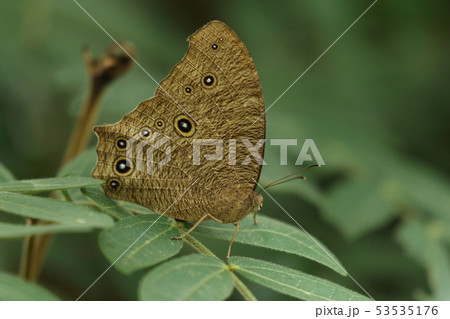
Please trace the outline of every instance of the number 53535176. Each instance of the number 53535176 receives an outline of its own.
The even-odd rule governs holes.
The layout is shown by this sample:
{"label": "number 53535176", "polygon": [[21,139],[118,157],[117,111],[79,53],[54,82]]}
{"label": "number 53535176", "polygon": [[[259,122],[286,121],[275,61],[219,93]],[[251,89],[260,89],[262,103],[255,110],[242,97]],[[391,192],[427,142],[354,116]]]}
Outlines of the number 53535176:
{"label": "number 53535176", "polygon": [[438,306],[376,306],[376,315],[404,315],[410,316],[413,315],[438,315]]}

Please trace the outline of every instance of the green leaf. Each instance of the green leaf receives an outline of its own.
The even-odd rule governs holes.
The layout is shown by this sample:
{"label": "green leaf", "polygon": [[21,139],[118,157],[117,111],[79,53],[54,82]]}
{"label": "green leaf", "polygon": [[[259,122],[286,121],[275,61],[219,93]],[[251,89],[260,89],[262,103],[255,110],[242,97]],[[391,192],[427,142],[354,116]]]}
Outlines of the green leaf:
{"label": "green leaf", "polygon": [[[59,171],[57,175],[58,177],[77,176],[90,177],[92,176],[92,172],[95,166],[97,158],[95,147],[93,147],[82,153],[66,165]],[[81,201],[85,200],[85,196],[77,189],[68,189],[67,192],[73,201]],[[97,189],[101,189],[100,184]]]}
{"label": "green leaf", "polygon": [[0,164],[0,183],[2,182],[6,182],[15,180],[15,178],[11,172],[1,163]]}
{"label": "green leaf", "polygon": [[41,220],[50,221],[63,224],[78,225],[83,225],[87,227],[92,227],[107,228],[112,226],[113,222],[112,218],[91,208],[73,203],[48,198],[26,195],[18,193],[0,192],[0,210],[22,216]]}
{"label": "green leaf", "polygon": [[121,271],[127,274],[153,265],[165,260],[173,256],[179,252],[182,246],[182,240],[172,240],[171,238],[179,235],[179,233],[171,221],[158,215],[142,215],[121,220],[117,222],[113,228],[101,232],[99,238],[99,244],[102,251],[110,262],[115,262],[115,266]]}
{"label": "green leaf", "polygon": [[103,181],[91,178],[85,177],[65,177],[61,178],[53,178],[37,179],[29,180],[13,181],[2,183],[0,183],[0,191],[16,192],[29,193],[35,193],[40,192],[84,187],[98,185],[103,183]]}
{"label": "green leaf", "polygon": [[[235,242],[273,249],[302,256],[320,263],[330,268],[343,275],[346,275],[346,271],[340,264],[335,256],[325,248],[325,246],[315,239],[312,238],[298,227],[270,218],[263,216],[258,216],[258,225],[254,224],[252,216],[248,216],[247,218],[243,219],[236,237]],[[230,224],[220,224],[212,221],[208,221],[200,224],[193,233],[198,232],[212,237],[227,240],[229,241],[232,237],[235,227]]]}
{"label": "green leaf", "polygon": [[427,226],[415,220],[406,220],[397,230],[396,237],[398,241],[406,251],[407,253],[427,270],[428,279],[434,295],[435,300],[450,300],[450,262],[448,253],[444,246],[439,241],[440,236],[436,236],[441,232],[435,232],[436,227],[432,224]]}
{"label": "green leaf", "polygon": [[156,267],[146,274],[141,281],[139,288],[139,299],[144,300],[223,300],[230,296],[233,289],[233,281],[227,266],[217,258],[210,256],[196,254],[181,257],[167,262]]}
{"label": "green leaf", "polygon": [[435,221],[431,223],[428,226],[433,235],[434,236],[444,243],[448,245],[450,245],[450,222],[446,220],[435,220]]}
{"label": "green leaf", "polygon": [[426,233],[426,230],[423,224],[415,220],[405,220],[398,228],[396,231],[396,239],[410,257],[417,261],[417,262],[423,266],[426,266],[429,258],[430,246],[430,242],[429,238]]}
{"label": "green leaf", "polygon": [[431,248],[429,264],[428,265],[428,271],[430,284],[432,288],[434,296],[434,300],[446,301],[450,300],[450,260],[449,256],[448,251],[444,246],[436,242]]}
{"label": "green leaf", "polygon": [[229,262],[231,268],[237,273],[257,283],[279,292],[285,294],[301,299],[311,301],[342,301],[369,300],[369,298],[331,282],[299,271],[264,261],[245,257],[231,257]]}
{"label": "green leaf", "polygon": [[129,211],[133,212],[133,213],[138,215],[149,214],[157,214],[148,208],[140,205],[139,204],[127,201],[115,201],[122,207],[123,207]]}
{"label": "green leaf", "polygon": [[355,182],[356,181],[343,182],[336,187],[323,205],[322,212],[327,220],[331,221],[348,239],[354,239],[385,224],[394,217],[393,212],[394,209],[390,200],[384,196],[384,187],[372,181],[368,180]]}
{"label": "green leaf", "polygon": [[442,174],[432,168],[421,165],[406,161],[401,161],[391,168],[390,176],[395,179],[398,191],[405,196],[405,201],[411,205],[425,210],[440,219],[450,222],[450,184],[446,174]]}
{"label": "green leaf", "polygon": [[38,225],[34,226],[17,224],[4,223],[0,222],[0,238],[20,238],[28,236],[33,235],[48,233],[73,232],[86,232],[91,230],[91,228],[81,225],[64,225],[58,224],[42,225]]}
{"label": "green leaf", "polygon": [[84,195],[95,203],[98,208],[107,214],[116,219],[122,219],[135,216],[132,214],[122,207],[118,205],[116,201],[108,197],[101,191],[97,189],[93,188],[82,188],[81,191]]}
{"label": "green leaf", "polygon": [[9,274],[5,272],[0,272],[0,300],[5,301],[55,301],[60,299],[55,295],[44,288],[36,284],[27,282],[13,275]]}

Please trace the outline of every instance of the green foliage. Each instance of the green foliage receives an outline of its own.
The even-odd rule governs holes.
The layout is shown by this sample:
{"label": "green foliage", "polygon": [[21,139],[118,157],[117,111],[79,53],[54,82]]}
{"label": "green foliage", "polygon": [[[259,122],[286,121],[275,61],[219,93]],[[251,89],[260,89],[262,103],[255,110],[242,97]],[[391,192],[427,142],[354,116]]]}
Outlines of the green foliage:
{"label": "green foliage", "polygon": [[58,173],[58,177],[73,176],[83,176],[90,177],[92,171],[97,159],[97,155],[94,148],[90,148],[81,154],[62,168]]}
{"label": "green foliage", "polygon": [[[323,244],[306,233],[299,230],[299,228],[264,216],[258,216],[258,224],[255,226],[252,215],[242,220],[235,242],[272,249],[278,251],[285,252],[305,257],[322,264],[336,271],[342,275],[346,275],[346,271],[339,263],[334,255],[325,248]],[[197,227],[196,232],[209,236],[229,241],[233,234],[234,230],[234,226],[229,224],[219,224],[212,221],[206,221]]]}
{"label": "green foliage", "polygon": [[117,204],[117,202],[104,195],[102,191],[92,188],[82,188],[81,191],[88,199],[92,200],[99,209],[112,217],[116,219],[122,219],[134,216],[128,212],[128,211]]}
{"label": "green foliage", "polygon": [[399,242],[410,256],[427,269],[429,270],[429,279],[434,291],[433,299],[438,300],[450,300],[450,259],[446,247],[440,241],[436,235],[436,231],[432,225],[424,225],[417,221],[412,220],[402,224],[397,231],[397,238]]}
{"label": "green foliage", "polygon": [[189,255],[174,259],[156,267],[145,275],[140,283],[139,292],[139,299],[144,300],[223,300],[230,295],[233,289],[233,282],[232,277],[225,264],[220,260],[212,256],[196,255]]}
{"label": "green foliage", "polygon": [[73,177],[65,178],[51,178],[30,180],[26,180],[5,182],[0,184],[0,192],[18,192],[22,193],[31,194],[48,191],[61,190],[65,190],[73,188],[77,188],[96,185],[99,185],[103,182],[92,178],[82,177]]}
{"label": "green foliage", "polygon": [[0,182],[3,182],[12,181],[15,179],[11,172],[1,163],[0,164]]}
{"label": "green foliage", "polygon": [[20,279],[13,275],[5,272],[0,272],[0,301],[55,301],[60,299],[52,293],[41,286],[31,283],[25,281]]}
{"label": "green foliage", "polygon": [[244,257],[231,257],[230,262],[235,272],[255,282],[282,293],[304,300],[315,300],[330,301],[343,300],[347,301],[362,300],[370,300],[370,299],[348,289],[342,287],[333,283],[301,272],[268,262],[260,260]]}
{"label": "green foliage", "polygon": [[64,224],[75,225],[82,225],[88,227],[95,227],[104,228],[113,226],[112,220],[109,216],[102,214],[91,208],[83,206],[70,202],[52,199],[19,194],[18,193],[0,192],[0,210],[25,217]]}
{"label": "green foliage", "polygon": [[[199,4],[177,1],[177,9],[154,2],[97,0],[81,3],[116,39],[132,41],[137,49],[139,63],[157,80],[163,79],[186,52],[186,36],[211,19],[220,19],[234,29],[249,49],[259,74],[267,107],[277,100],[267,114],[267,138],[298,139],[298,145],[287,147],[288,165],[279,165],[279,148],[267,143],[265,153],[266,163],[259,183],[263,185],[299,169],[294,165],[304,138],[313,138],[326,163],[322,168],[306,171],[307,181],[287,183],[269,190],[276,200],[345,267],[352,276],[377,299],[416,300],[449,300],[450,190],[449,176],[448,117],[448,39],[448,1],[378,1],[282,98],[278,98],[370,4],[355,0],[348,0],[345,5],[334,1],[257,1],[210,1]],[[1,39],[0,56],[5,63],[0,64],[0,90],[2,94],[0,110],[0,180],[4,191],[0,193],[0,240],[0,269],[15,273],[23,237],[30,234],[58,233],[49,251],[53,263],[46,263],[42,283],[58,292],[67,291],[62,276],[70,273],[72,289],[60,299],[75,299],[104,268],[121,254],[112,248],[125,233],[121,228],[141,215],[146,226],[155,216],[147,209],[130,203],[106,199],[89,178],[96,161],[94,136],[88,150],[57,171],[74,121],[85,96],[87,79],[80,48],[87,44],[97,57],[111,41],[72,1],[0,1]],[[286,276],[302,276],[299,272],[351,288],[357,288],[337,265],[327,258],[301,230],[290,232],[296,226],[266,195],[258,226],[252,225],[251,218],[244,221],[232,253],[271,262],[268,272],[278,263]],[[223,257],[233,227],[207,222],[191,235],[190,242],[166,240],[165,245],[182,245],[174,260],[164,259],[155,265],[143,248],[138,260],[142,265],[118,264],[101,280],[110,282],[87,293],[85,299],[135,299],[137,286],[144,272],[156,271],[196,250]],[[136,66],[128,75],[113,83],[105,95],[97,124],[114,123],[155,92],[156,84]],[[270,286],[256,268],[244,267],[242,259],[230,259],[232,281],[244,297],[234,293],[228,299],[252,299],[236,278],[241,278],[255,296],[262,299],[308,298],[289,286],[283,288]],[[5,294],[0,282],[1,299],[30,299],[24,293],[37,287],[14,278]],[[150,228],[148,240],[169,227],[176,235],[188,229],[162,216],[160,228]],[[55,190],[74,202],[38,197],[36,192]],[[98,258],[97,230],[107,242],[100,245],[106,258]],[[26,225],[27,218],[54,222]],[[227,264],[216,259],[216,270]],[[84,245],[76,251],[70,249],[80,242]],[[286,227],[288,235],[280,233],[280,227]],[[245,281],[249,273],[259,277]],[[224,289],[218,299],[228,298]],[[52,175],[59,179],[41,180]],[[302,289],[310,293],[306,284]]]}
{"label": "green foliage", "polygon": [[139,294],[141,300],[224,300],[231,294],[233,287],[232,271],[258,283],[281,293],[305,300],[371,300],[366,297],[328,281],[291,269],[264,261],[245,257],[232,257],[227,265],[215,257],[202,255],[190,255],[175,259],[156,267],[145,275],[140,283]]}
{"label": "green foliage", "polygon": [[[376,229],[384,225],[394,217],[392,203],[381,194],[382,190],[379,186],[369,181],[362,181],[358,182],[343,182],[339,185],[335,187],[334,191],[323,206],[323,215],[331,222],[346,236],[350,238],[356,238],[374,229]],[[348,199],[354,198],[353,201]],[[351,220],[351,223],[347,222]]]}
{"label": "green foliage", "polygon": [[113,228],[103,231],[99,237],[99,245],[103,252],[110,262],[116,262],[115,266],[124,273],[128,273],[154,265],[171,257],[179,252],[182,245],[181,241],[170,240],[172,237],[180,235],[174,224],[166,218],[161,218],[158,220],[160,216],[152,214],[132,217],[117,222]]}
{"label": "green foliage", "polygon": [[0,238],[20,238],[35,235],[49,233],[56,233],[63,232],[61,233],[74,232],[86,232],[91,230],[91,228],[81,225],[52,224],[48,225],[37,225],[33,226],[12,224],[10,223],[0,223]]}
{"label": "green foliage", "polygon": [[[190,226],[165,217],[154,214],[145,209],[141,211],[142,215],[133,216],[127,209],[94,188],[83,188],[82,193],[96,204],[97,210],[83,204],[4,191],[0,191],[0,210],[25,217],[56,223],[48,225],[21,225],[0,223],[0,238],[18,238],[26,236],[46,233],[90,231],[93,227],[104,228],[99,237],[99,245],[106,258],[120,271],[127,274],[159,264],[142,278],[139,293],[142,300],[224,300],[231,294],[234,284],[242,290],[243,283],[230,272],[235,270],[246,277],[282,293],[307,300],[322,300],[333,298],[337,300],[353,300],[359,294],[349,293],[347,289],[323,280],[315,279],[319,288],[312,288],[312,277],[294,270],[271,264],[269,273],[260,273],[249,271],[262,265],[263,261],[248,259],[235,259],[229,268],[196,238],[197,234],[229,241],[233,233],[233,226],[206,222],[195,230],[188,238],[187,243],[205,255],[191,255],[164,262],[181,251],[184,241],[171,239],[188,231]],[[260,216],[258,225],[254,225],[252,215],[243,220],[239,233],[235,240],[243,244],[258,246],[301,256],[323,264],[342,274],[346,273],[335,257],[321,244],[298,228],[267,217]],[[43,190],[65,190],[82,186],[95,185],[90,178],[67,177],[61,178],[0,183],[0,189],[5,189],[28,193]],[[315,290],[306,293],[292,287],[285,289],[287,284],[293,278],[298,282],[302,279],[306,285],[300,284],[306,290]],[[285,272],[278,286],[268,282],[268,277]],[[112,226],[112,220],[110,215],[119,220]],[[243,298],[251,298],[252,293],[244,294]]]}
{"label": "green foliage", "polygon": [[[127,274],[159,263],[177,254],[182,249],[182,241],[170,239],[182,234],[176,222],[165,217],[152,214],[146,214],[118,221],[113,228],[104,231],[100,234],[99,243],[103,253],[116,268]],[[283,252],[293,253],[319,262],[345,275],[346,273],[337,262],[337,258],[325,249],[323,245],[312,239],[298,228],[286,224],[267,217],[260,217],[259,225],[254,225],[252,215],[241,221],[240,230],[234,241],[245,244],[264,247]],[[191,266],[183,267],[185,260],[181,258],[175,263],[167,262],[175,268],[182,268],[177,272],[187,275],[185,279],[160,278],[161,273],[165,274],[170,273],[170,267],[165,263],[152,270],[143,280],[141,284],[141,298],[150,300],[164,298],[171,300],[182,300],[201,299],[207,289],[216,285],[201,287],[202,295],[185,295],[182,288],[186,286],[186,291],[191,291],[190,286],[199,279],[194,276],[190,281]],[[224,225],[209,221],[203,223],[193,232],[192,236],[203,235],[229,241],[234,231],[234,225]],[[165,283],[175,279],[176,284],[165,285],[155,281],[155,277]],[[211,290],[208,299],[215,299],[216,294]],[[180,288],[179,295],[174,293],[173,285]],[[183,231],[187,231],[191,225],[184,225]],[[225,298],[229,295],[230,291],[226,294],[218,294]],[[160,288],[168,286],[167,291]],[[300,295],[293,295],[301,299]]]}

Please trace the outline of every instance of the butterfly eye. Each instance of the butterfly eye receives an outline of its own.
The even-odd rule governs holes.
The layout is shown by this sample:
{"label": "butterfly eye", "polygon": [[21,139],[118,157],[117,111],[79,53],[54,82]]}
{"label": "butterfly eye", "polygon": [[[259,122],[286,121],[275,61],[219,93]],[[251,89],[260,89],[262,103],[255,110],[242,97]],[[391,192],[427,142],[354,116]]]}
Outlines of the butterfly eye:
{"label": "butterfly eye", "polygon": [[120,137],[116,139],[115,146],[117,150],[122,151],[127,149],[128,144],[126,139],[122,137]]}
{"label": "butterfly eye", "polygon": [[114,192],[119,192],[122,186],[122,184],[118,179],[114,178],[113,178],[108,180],[107,185],[108,189]]}
{"label": "butterfly eye", "polygon": [[188,117],[184,115],[180,115],[175,118],[174,125],[176,130],[181,136],[188,137],[192,136],[195,132],[195,127],[193,121]]}
{"label": "butterfly eye", "polygon": [[146,128],[143,128],[140,133],[141,137],[145,139],[150,137],[150,133],[151,133],[150,129]]}
{"label": "butterfly eye", "polygon": [[164,121],[162,120],[157,120],[155,123],[156,127],[158,127],[160,129],[164,128],[165,124],[164,126]]}
{"label": "butterfly eye", "polygon": [[211,88],[215,86],[217,82],[216,79],[216,78],[213,74],[209,73],[203,77],[202,83],[203,87],[207,88]]}
{"label": "butterfly eye", "polygon": [[114,171],[117,175],[124,176],[130,175],[133,171],[133,166],[131,161],[130,161],[125,157],[120,157],[115,161],[114,166]]}
{"label": "butterfly eye", "polygon": [[190,85],[184,87],[184,93],[187,95],[191,95],[193,93],[193,89],[192,86],[188,86]]}

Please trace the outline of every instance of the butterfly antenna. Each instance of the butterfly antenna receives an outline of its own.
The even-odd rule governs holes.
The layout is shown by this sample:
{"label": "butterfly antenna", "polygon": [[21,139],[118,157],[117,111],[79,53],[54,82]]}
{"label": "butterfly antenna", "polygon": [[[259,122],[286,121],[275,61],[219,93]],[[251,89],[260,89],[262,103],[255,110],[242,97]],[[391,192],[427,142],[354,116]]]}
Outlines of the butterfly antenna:
{"label": "butterfly antenna", "polygon": [[310,165],[295,172],[281,178],[270,183],[260,190],[259,193],[263,190],[265,190],[271,187],[285,183],[293,180],[300,179],[306,180],[306,177],[304,176],[299,176],[291,177],[310,168],[315,167],[320,167],[320,165],[318,164],[313,164],[315,165]]}

